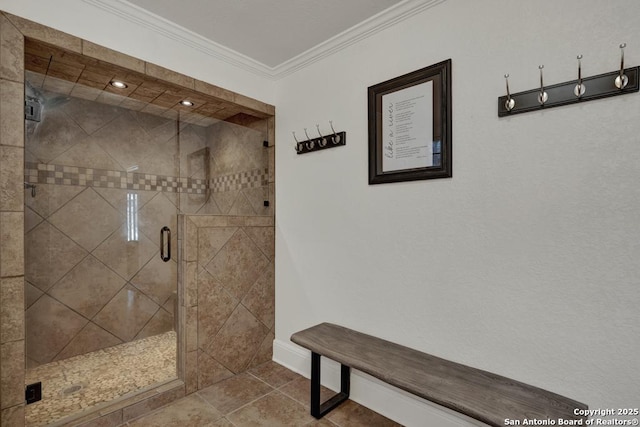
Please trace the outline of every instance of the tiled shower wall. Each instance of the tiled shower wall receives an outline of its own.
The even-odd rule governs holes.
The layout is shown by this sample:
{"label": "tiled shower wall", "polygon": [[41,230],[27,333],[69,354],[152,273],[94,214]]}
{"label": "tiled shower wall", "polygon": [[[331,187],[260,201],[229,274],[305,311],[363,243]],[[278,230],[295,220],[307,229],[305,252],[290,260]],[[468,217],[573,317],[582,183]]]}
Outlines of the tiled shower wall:
{"label": "tiled shower wall", "polygon": [[[166,263],[159,258],[159,230],[164,224],[175,230],[178,198],[174,184],[179,184],[178,153],[175,121],[95,101],[102,92],[85,88],[80,99],[69,95],[74,86],[68,82],[27,73],[27,80],[35,87],[56,88],[56,92],[42,91],[44,95],[42,121],[26,121],[25,181],[36,185],[35,194],[25,193],[25,275],[27,350],[27,368],[173,330],[173,309],[176,296],[177,265],[174,259]],[[184,139],[204,137],[204,129],[191,125],[185,128]],[[137,224],[130,224],[133,216],[138,218]],[[135,172],[126,173],[132,166],[137,168]],[[189,190],[201,192],[191,184]]]}
{"label": "tiled shower wall", "polygon": [[185,313],[185,352],[184,369],[187,394],[206,387],[271,359],[274,336],[275,281],[274,276],[274,217],[247,217],[187,215],[180,218],[184,239],[181,243],[184,254],[181,269],[184,292],[183,304]]}
{"label": "tiled shower wall", "polygon": [[24,90],[23,86],[24,74],[24,38],[21,32],[0,13],[0,268],[0,393],[1,425],[6,426],[18,426],[24,424],[24,371],[25,367],[24,314],[24,264],[23,260],[24,240],[23,210],[24,194],[22,174],[24,133],[23,120]]}
{"label": "tiled shower wall", "polygon": [[[48,76],[27,72],[27,80],[40,99],[43,105],[42,121],[26,121],[25,181],[36,185],[35,196],[27,194],[25,216],[25,267],[27,347],[27,367],[33,367],[172,330],[176,292],[177,270],[175,259],[165,263],[160,259],[159,230],[166,225],[175,231],[177,211],[244,215],[269,214],[263,200],[268,200],[267,152],[257,131],[224,122],[213,123],[207,127],[191,124],[180,124],[174,120],[146,113],[144,103],[131,104],[131,100]],[[127,108],[116,106],[125,102]]]}
{"label": "tiled shower wall", "polygon": [[[269,105],[122,54],[27,20],[0,12],[0,332],[0,426],[24,426],[24,380],[25,376],[24,225],[25,221],[23,184],[25,172],[23,111],[24,99],[24,36],[59,46],[77,53],[83,53],[93,58],[114,64],[197,91],[231,100],[272,117],[251,126],[260,131],[268,131],[268,186],[259,194],[268,194],[269,207],[260,206],[247,189],[254,185],[256,172],[235,173],[230,176],[216,175],[211,167],[210,191],[243,193],[244,199],[230,194],[209,208],[215,213],[228,214],[233,211],[244,212],[248,215],[274,215],[274,107]],[[88,414],[82,418],[90,425],[116,425],[154,409],[185,394],[185,385],[179,380],[112,405],[96,414]],[[198,350],[191,350],[186,361],[179,350],[179,358],[183,358],[180,373],[188,382],[190,392],[198,385]],[[206,204],[207,197],[198,198],[191,193],[182,193],[180,203],[185,213],[199,212]],[[192,308],[189,316],[190,348],[194,346],[193,332],[198,330],[198,318]],[[64,173],[80,174],[80,170],[57,170],[45,170],[52,179],[70,179]],[[109,188],[109,183],[122,182],[121,170],[119,176],[97,173],[107,184],[101,188]],[[244,219],[255,227],[256,221],[268,221],[273,228],[273,217]],[[258,351],[250,364],[260,360],[257,354],[267,357],[267,351]],[[153,185],[153,177],[145,177],[145,185]],[[209,371],[203,363],[202,368],[203,375]],[[189,308],[197,307],[190,298]],[[266,350],[263,340],[259,349]],[[240,221],[230,217],[230,223]],[[214,221],[225,221],[220,216]],[[253,214],[247,209],[248,205],[253,209]],[[123,177],[128,184],[128,174]],[[230,183],[236,187],[224,187]],[[181,351],[185,350],[184,340]]]}

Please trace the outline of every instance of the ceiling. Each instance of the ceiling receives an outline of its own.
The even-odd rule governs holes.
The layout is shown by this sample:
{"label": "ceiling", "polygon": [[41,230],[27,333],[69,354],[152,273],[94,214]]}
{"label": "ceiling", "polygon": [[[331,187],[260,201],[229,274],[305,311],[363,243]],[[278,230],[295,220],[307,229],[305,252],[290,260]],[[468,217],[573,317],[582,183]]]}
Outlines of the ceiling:
{"label": "ceiling", "polygon": [[184,28],[189,31],[252,59],[271,68],[276,67],[394,5],[403,2],[401,0],[193,0],[128,0],[129,3]]}

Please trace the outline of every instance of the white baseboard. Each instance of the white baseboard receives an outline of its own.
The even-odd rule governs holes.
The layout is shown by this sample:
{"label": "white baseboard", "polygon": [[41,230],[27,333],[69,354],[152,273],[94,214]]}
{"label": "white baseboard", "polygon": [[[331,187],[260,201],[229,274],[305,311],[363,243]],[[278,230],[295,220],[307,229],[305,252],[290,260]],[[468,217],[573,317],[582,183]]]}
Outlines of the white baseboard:
{"label": "white baseboard", "polygon": [[[485,424],[461,414],[418,397],[385,383],[367,374],[356,370],[352,370],[350,384],[351,384],[350,399],[407,427],[466,427],[487,426]],[[275,339],[273,345],[273,360],[291,370],[309,378],[311,358],[310,352],[292,343]],[[323,385],[335,391],[340,389],[340,364],[323,357],[321,363],[321,381]]]}

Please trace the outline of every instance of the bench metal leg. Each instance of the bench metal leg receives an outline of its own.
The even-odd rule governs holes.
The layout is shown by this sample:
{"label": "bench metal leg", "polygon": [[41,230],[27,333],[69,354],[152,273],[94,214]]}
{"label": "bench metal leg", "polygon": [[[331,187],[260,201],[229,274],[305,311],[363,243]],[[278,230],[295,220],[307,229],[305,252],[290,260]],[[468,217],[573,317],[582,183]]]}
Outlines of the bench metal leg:
{"label": "bench metal leg", "polygon": [[348,399],[350,391],[350,367],[341,364],[341,388],[340,392],[322,404],[320,401],[320,393],[321,389],[320,378],[320,363],[321,355],[316,353],[312,352],[311,373],[311,397],[310,401],[311,415],[317,419],[319,419]]}

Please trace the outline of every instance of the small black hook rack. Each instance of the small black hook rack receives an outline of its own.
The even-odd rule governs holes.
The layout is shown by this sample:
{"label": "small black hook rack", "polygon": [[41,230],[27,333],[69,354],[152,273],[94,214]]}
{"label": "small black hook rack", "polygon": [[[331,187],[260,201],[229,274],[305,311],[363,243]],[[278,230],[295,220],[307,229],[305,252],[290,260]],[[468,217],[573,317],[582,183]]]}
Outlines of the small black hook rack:
{"label": "small black hook rack", "polygon": [[306,127],[304,130],[307,139],[303,141],[299,141],[296,136],[295,132],[292,132],[295,142],[294,148],[298,154],[303,154],[315,151],[346,145],[346,132],[337,132],[334,130],[332,122],[329,121],[333,133],[325,135],[323,135],[318,124],[316,126],[318,137],[313,138],[309,136]]}
{"label": "small black hook rack", "polygon": [[637,92],[640,88],[640,67],[624,68],[624,49],[627,45],[623,43],[620,47],[622,51],[620,69],[615,71],[588,77],[582,77],[582,55],[578,55],[578,79],[549,86],[544,86],[542,78],[542,70],[544,66],[539,66],[540,72],[540,88],[517,93],[509,93],[509,75],[505,74],[507,94],[498,98],[498,116],[503,117],[521,113],[543,110],[555,107]]}

